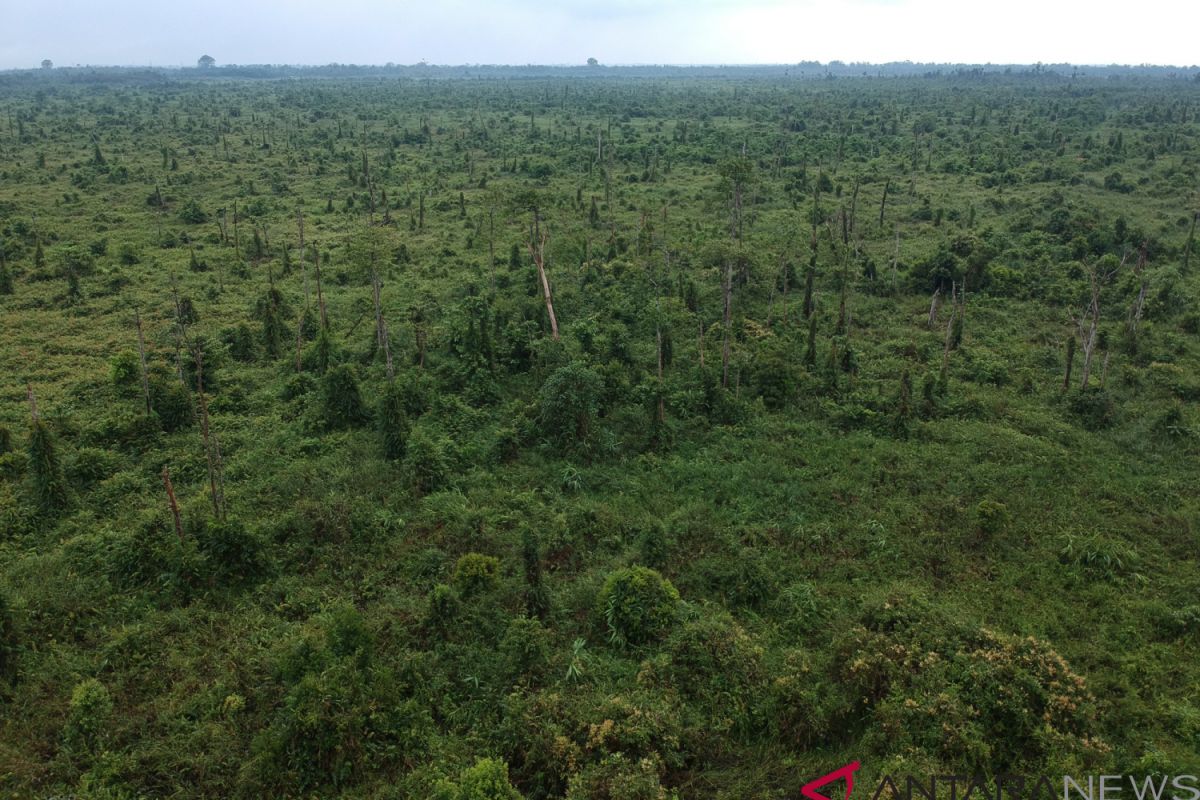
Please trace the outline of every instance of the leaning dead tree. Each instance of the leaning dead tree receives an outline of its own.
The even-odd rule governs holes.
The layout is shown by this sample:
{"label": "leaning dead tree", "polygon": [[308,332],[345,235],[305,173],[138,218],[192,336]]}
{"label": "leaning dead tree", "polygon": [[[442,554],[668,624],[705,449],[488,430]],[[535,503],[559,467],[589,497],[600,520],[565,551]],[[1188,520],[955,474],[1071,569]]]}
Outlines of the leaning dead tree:
{"label": "leaning dead tree", "polygon": [[1089,281],[1089,301],[1083,313],[1073,318],[1079,333],[1083,357],[1080,388],[1085,390],[1089,385],[1093,355],[1097,344],[1100,315],[1100,297],[1102,287],[1114,277],[1126,263],[1129,255],[1128,250],[1118,264],[1110,269],[1103,269],[1098,261],[1085,265]]}
{"label": "leaning dead tree", "polygon": [[551,328],[552,336],[555,341],[559,340],[559,329],[553,306],[551,290],[544,264],[544,250],[548,235],[542,231],[536,247],[532,238],[528,244],[529,250],[537,268]]}
{"label": "leaning dead tree", "polygon": [[1127,331],[1132,337],[1136,337],[1138,327],[1142,318],[1144,310],[1144,305],[1148,289],[1148,280],[1145,270],[1148,261],[1147,246],[1144,241],[1139,250],[1138,258],[1133,270],[1135,275],[1139,280],[1139,292],[1130,309],[1127,320]]}

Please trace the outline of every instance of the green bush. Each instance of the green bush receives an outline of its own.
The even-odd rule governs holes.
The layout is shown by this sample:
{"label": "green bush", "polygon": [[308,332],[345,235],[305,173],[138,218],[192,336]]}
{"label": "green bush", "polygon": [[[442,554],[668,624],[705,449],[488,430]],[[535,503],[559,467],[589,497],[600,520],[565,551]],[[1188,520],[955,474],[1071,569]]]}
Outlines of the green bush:
{"label": "green bush", "polygon": [[508,674],[515,679],[526,677],[535,679],[541,675],[548,663],[550,655],[551,635],[539,620],[525,617],[517,617],[510,620],[500,644],[499,650]]}
{"label": "green bush", "polygon": [[1099,430],[1104,429],[1112,425],[1115,419],[1116,411],[1114,402],[1106,390],[1095,387],[1091,387],[1085,390],[1072,391],[1067,398],[1067,407],[1074,417],[1086,428],[1090,430]]}
{"label": "green bush", "polygon": [[208,519],[196,533],[197,547],[205,558],[211,575],[223,583],[236,584],[253,582],[267,571],[267,559],[264,544],[258,536],[247,529],[241,521]]}
{"label": "green bush", "polygon": [[709,733],[721,735],[734,731],[744,735],[756,729],[765,698],[766,672],[763,664],[764,650],[726,612],[708,613],[679,627],[668,640],[666,651],[670,656],[670,668],[674,684],[682,696],[705,710]]}
{"label": "green bush", "polygon": [[978,531],[984,536],[990,538],[1003,532],[1008,526],[1010,517],[1006,504],[990,499],[984,499],[977,504],[975,511],[975,518]]}
{"label": "green bush", "polygon": [[427,494],[443,488],[447,485],[450,475],[450,468],[446,453],[446,444],[443,437],[421,425],[416,425],[407,442],[403,465],[410,478],[414,489],[420,494]]}
{"label": "green bush", "polygon": [[186,387],[175,378],[156,379],[150,382],[151,403],[163,431],[169,433],[180,430],[190,425],[195,417],[191,394]]}
{"label": "green bush", "polygon": [[425,755],[435,727],[428,713],[417,700],[409,696],[404,680],[384,669],[362,670],[349,661],[337,661],[324,669],[305,673],[287,692],[270,725],[254,738],[251,749],[252,757],[245,793],[267,796],[306,794],[323,795],[326,787],[337,790],[353,785],[370,772],[409,768]]}
{"label": "green bush", "polygon": [[31,428],[28,450],[29,470],[34,504],[42,513],[49,514],[61,511],[67,507],[69,501],[67,484],[53,437],[48,428],[41,420],[35,420]]}
{"label": "green bush", "polygon": [[0,592],[0,681],[11,680],[16,674],[17,633],[11,605],[6,595]]}
{"label": "green bush", "polygon": [[385,457],[393,461],[402,459],[405,455],[406,443],[409,433],[409,424],[405,408],[403,389],[394,382],[390,382],[384,389],[380,400],[377,418]]}
{"label": "green bush", "polygon": [[604,389],[604,381],[598,374],[580,362],[572,362],[555,370],[546,381],[539,392],[539,429],[549,442],[567,453],[588,450],[595,432],[595,422],[599,409],[601,396]]}
{"label": "green bush", "polygon": [[99,751],[105,741],[109,722],[113,711],[113,703],[107,688],[95,678],[85,680],[75,686],[71,696],[66,724],[63,733],[63,741],[66,748],[74,754],[84,756],[93,754]]}
{"label": "green bush", "polygon": [[445,781],[437,787],[433,800],[523,800],[523,796],[510,784],[508,765],[501,759],[481,758],[471,767],[462,772],[456,784]]}
{"label": "green bush", "polygon": [[477,553],[468,553],[459,558],[456,563],[453,575],[453,582],[463,597],[468,597],[486,592],[494,588],[498,582],[500,570],[500,563],[497,558]]}
{"label": "green bush", "polygon": [[364,404],[357,379],[351,367],[343,364],[331,368],[323,377],[321,383],[322,417],[326,426],[331,429],[356,427],[368,421],[370,416]]}
{"label": "green bush", "polygon": [[642,645],[663,637],[678,620],[681,599],[675,587],[655,570],[640,565],[619,570],[608,577],[597,599],[596,614],[603,620],[611,642],[618,645]]}
{"label": "green bush", "polygon": [[428,615],[427,621],[430,627],[443,634],[447,633],[450,625],[458,618],[461,608],[461,604],[459,596],[451,586],[444,584],[436,584],[430,593]]}
{"label": "green bush", "polygon": [[135,396],[141,393],[141,369],[138,354],[131,350],[122,350],[110,359],[110,376],[113,386],[122,394],[126,396]]}

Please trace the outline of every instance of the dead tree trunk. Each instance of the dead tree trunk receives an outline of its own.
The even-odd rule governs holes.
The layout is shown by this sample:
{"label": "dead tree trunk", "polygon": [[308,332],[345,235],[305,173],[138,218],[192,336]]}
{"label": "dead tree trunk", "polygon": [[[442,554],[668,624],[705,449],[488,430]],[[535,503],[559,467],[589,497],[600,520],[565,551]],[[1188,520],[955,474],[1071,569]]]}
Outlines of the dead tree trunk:
{"label": "dead tree trunk", "polygon": [[725,264],[724,278],[722,287],[723,297],[723,330],[722,353],[722,387],[728,389],[728,377],[731,348],[731,307],[732,285],[732,259],[727,258]]}
{"label": "dead tree trunk", "polygon": [[180,542],[184,540],[180,511],[177,500],[169,474],[168,468],[164,466],[161,474],[167,495],[169,506],[172,513],[176,533]]}
{"label": "dead tree trunk", "polygon": [[1100,273],[1098,264],[1093,263],[1088,267],[1089,289],[1089,302],[1084,314],[1075,319],[1082,343],[1083,353],[1083,362],[1080,388],[1085,391],[1090,383],[1091,364],[1097,342],[1100,314],[1100,297],[1103,284],[1113,277],[1124,264],[1128,256],[1127,252],[1117,267],[1106,273]]}
{"label": "dead tree trunk", "polygon": [[546,234],[542,233],[538,244],[535,248],[533,241],[529,242],[529,249],[537,268],[551,328],[552,336],[555,341],[559,341],[559,329],[553,306],[551,290],[544,264],[544,249],[547,238]]}
{"label": "dead tree trunk", "polygon": [[207,403],[203,386],[203,357],[198,347],[194,353],[196,366],[197,392],[200,408],[201,430],[206,453],[207,470],[215,519],[224,520],[224,508],[222,487],[223,481],[220,475],[221,467],[219,446],[216,441],[215,433],[211,431]]}
{"label": "dead tree trunk", "polygon": [[1066,365],[1064,379],[1062,386],[1062,391],[1066,392],[1069,388],[1072,373],[1076,347],[1076,340],[1074,334],[1067,340],[1066,349]]}
{"label": "dead tree trunk", "polygon": [[1130,310],[1127,322],[1127,330],[1131,336],[1136,337],[1138,328],[1144,311],[1144,305],[1148,289],[1148,282],[1145,271],[1148,258],[1146,245],[1144,242],[1139,251],[1138,260],[1134,268],[1134,273],[1140,280],[1139,292]]}

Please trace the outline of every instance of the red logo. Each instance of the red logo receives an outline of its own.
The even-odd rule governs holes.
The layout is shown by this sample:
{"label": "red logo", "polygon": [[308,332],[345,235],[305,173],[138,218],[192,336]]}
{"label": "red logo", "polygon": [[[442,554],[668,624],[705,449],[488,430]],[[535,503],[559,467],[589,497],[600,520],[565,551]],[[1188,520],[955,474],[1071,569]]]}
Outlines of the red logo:
{"label": "red logo", "polygon": [[844,800],[849,800],[854,785],[853,773],[861,767],[860,761],[855,761],[804,785],[801,790],[803,797],[809,800],[830,800],[832,799],[815,791],[829,783],[845,778],[846,784]]}

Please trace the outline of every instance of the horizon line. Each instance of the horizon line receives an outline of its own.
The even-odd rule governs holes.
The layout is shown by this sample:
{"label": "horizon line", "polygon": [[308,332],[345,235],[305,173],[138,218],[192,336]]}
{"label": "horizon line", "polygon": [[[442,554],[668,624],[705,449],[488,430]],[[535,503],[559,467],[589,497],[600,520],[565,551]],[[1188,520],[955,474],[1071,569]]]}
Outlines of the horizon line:
{"label": "horizon line", "polygon": [[55,64],[49,69],[40,66],[18,67],[0,67],[0,72],[36,72],[77,69],[146,69],[212,71],[241,68],[290,68],[295,69],[341,67],[392,69],[428,68],[433,69],[494,68],[608,69],[645,68],[710,69],[822,67],[888,67],[892,66],[1001,68],[1026,67],[1048,69],[1062,67],[1104,69],[1118,68],[1133,69],[1145,68],[1162,69],[1200,70],[1200,64],[1096,62],[1047,61],[1025,62],[995,62],[921,61],[917,60],[863,61],[832,59],[828,61],[766,62],[621,62],[591,64],[575,62],[489,62],[433,63],[421,61],[411,63],[389,62],[332,62],[316,63],[292,62],[271,62],[221,63],[206,67],[184,63],[180,64],[94,63]]}

